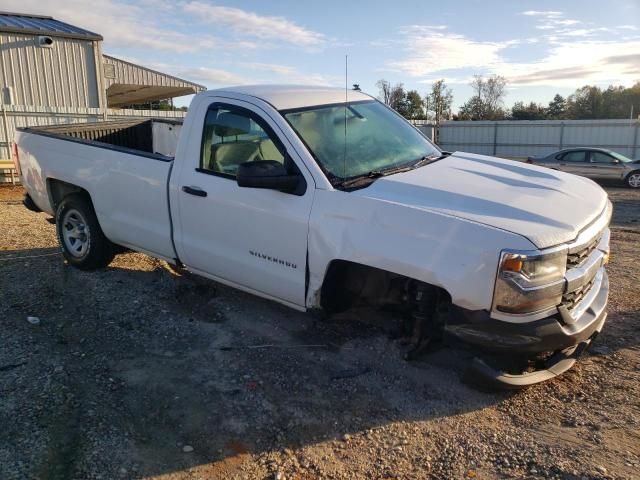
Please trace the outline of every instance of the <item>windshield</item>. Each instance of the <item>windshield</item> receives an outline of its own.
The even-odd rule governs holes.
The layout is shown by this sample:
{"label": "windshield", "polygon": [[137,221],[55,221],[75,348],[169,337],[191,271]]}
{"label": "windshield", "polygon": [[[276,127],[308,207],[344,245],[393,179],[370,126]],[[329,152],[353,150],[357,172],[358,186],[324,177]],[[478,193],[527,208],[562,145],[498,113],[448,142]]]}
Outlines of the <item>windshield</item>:
{"label": "windshield", "polygon": [[610,151],[608,152],[615,158],[625,163],[633,162],[633,160],[623,155],[616,152]]}
{"label": "windshield", "polygon": [[399,166],[412,164],[426,157],[440,156],[441,152],[406,121],[377,101],[368,101],[356,103],[314,107],[282,113],[308,147],[315,158],[332,180],[338,179],[342,180],[395,168]]}

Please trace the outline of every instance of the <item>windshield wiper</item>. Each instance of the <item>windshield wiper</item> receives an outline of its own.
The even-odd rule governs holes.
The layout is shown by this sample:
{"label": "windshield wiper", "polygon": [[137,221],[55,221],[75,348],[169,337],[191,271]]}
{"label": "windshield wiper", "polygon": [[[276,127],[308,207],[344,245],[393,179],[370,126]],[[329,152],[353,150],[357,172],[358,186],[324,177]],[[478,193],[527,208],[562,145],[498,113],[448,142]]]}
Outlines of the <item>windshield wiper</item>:
{"label": "windshield wiper", "polygon": [[447,157],[451,155],[451,152],[446,152],[442,151],[440,155],[428,155],[423,157],[417,161],[414,165],[414,167],[418,167]]}
{"label": "windshield wiper", "polygon": [[373,170],[365,174],[345,180],[337,182],[336,185],[344,188],[348,188],[356,186],[362,183],[371,183],[376,179],[385,176],[412,170],[414,167],[413,165],[409,166],[405,166],[397,167],[381,170]]}
{"label": "windshield wiper", "polygon": [[450,152],[442,152],[441,155],[428,155],[423,157],[408,165],[406,164],[381,170],[373,170],[361,175],[345,180],[335,182],[334,186],[346,188],[360,187],[372,183],[375,179],[386,176],[398,173],[406,172],[423,166],[446,157],[450,155]]}

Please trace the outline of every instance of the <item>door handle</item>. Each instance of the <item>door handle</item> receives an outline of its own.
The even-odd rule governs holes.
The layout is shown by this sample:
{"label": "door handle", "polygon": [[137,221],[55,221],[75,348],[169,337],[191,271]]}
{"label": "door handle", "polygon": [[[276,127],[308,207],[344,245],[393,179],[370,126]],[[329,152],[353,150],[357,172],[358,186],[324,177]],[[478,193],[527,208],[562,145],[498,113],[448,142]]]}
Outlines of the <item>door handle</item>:
{"label": "door handle", "polygon": [[207,196],[207,192],[197,187],[183,186],[182,191],[191,195],[202,197],[206,197]]}

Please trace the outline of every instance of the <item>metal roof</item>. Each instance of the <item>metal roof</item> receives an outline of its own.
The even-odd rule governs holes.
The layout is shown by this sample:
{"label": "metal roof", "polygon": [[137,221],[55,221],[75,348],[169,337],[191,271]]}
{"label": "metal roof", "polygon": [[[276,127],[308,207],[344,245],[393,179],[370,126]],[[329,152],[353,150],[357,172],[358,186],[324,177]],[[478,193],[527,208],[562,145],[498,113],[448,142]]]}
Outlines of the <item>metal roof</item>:
{"label": "metal roof", "polygon": [[57,20],[51,17],[45,16],[18,13],[0,12],[0,32],[6,32],[54,36],[90,40],[103,40],[102,36],[86,30]]}
{"label": "metal roof", "polygon": [[169,98],[198,93],[207,89],[204,86],[173,76],[107,55],[103,55],[104,65],[104,78],[107,89],[107,100],[109,108]]}
{"label": "metal roof", "polygon": [[318,86],[272,85],[249,85],[245,86],[227,87],[209,91],[215,93],[222,93],[226,92],[247,95],[259,98],[269,103],[279,110],[283,110],[323,105],[344,103],[346,101],[351,102],[368,100],[372,100],[372,97],[362,92],[349,89]]}

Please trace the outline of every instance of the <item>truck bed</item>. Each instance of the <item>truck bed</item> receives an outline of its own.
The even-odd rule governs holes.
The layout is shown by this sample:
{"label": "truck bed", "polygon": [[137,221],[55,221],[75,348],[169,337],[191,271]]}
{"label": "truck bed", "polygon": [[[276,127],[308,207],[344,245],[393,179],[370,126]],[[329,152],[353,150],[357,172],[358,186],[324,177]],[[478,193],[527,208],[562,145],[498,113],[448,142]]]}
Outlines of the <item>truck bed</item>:
{"label": "truck bed", "polygon": [[37,207],[51,215],[55,215],[56,205],[55,192],[65,184],[73,185],[88,192],[102,229],[107,237],[115,243],[167,259],[175,258],[171,235],[171,221],[169,213],[168,184],[181,121],[149,120],[133,120],[17,129],[16,136],[24,184]]}
{"label": "truck bed", "polygon": [[129,120],[106,121],[64,125],[46,126],[25,128],[20,130],[31,133],[57,137],[63,139],[87,143],[97,147],[117,149],[129,153],[159,155],[166,157],[173,158],[182,126],[182,119],[133,119]]}

